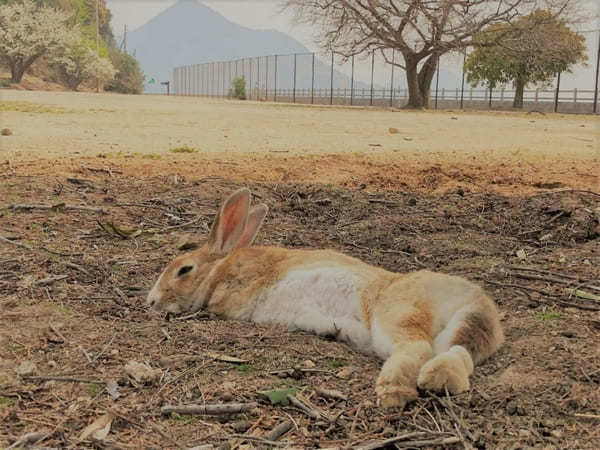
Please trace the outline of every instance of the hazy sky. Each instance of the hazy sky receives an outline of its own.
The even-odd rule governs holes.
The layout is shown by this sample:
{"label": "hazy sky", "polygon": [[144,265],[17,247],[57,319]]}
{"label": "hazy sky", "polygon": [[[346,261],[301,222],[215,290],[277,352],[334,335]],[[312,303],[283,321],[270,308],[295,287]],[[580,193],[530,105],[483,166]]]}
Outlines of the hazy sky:
{"label": "hazy sky", "polygon": [[[319,51],[313,41],[313,31],[307,26],[300,27],[292,23],[291,14],[287,12],[281,12],[280,0],[207,0],[202,2],[220,13],[231,21],[250,28],[261,29],[274,29],[291,35],[312,51]],[[141,26],[155,16],[174,4],[177,0],[106,0],[108,6],[111,10],[113,15],[112,24],[115,35],[121,35],[125,23],[130,31]],[[587,67],[577,66],[573,75],[565,75],[562,80],[565,88],[593,89],[598,41],[598,33],[585,33],[587,40],[589,59]],[[448,58],[445,64],[442,57],[442,67],[455,72],[460,72],[461,63],[455,58]],[[597,16],[600,12],[600,2],[596,0],[589,0],[590,16]],[[600,28],[600,21],[596,20],[595,23],[584,24],[583,29],[588,30]]]}

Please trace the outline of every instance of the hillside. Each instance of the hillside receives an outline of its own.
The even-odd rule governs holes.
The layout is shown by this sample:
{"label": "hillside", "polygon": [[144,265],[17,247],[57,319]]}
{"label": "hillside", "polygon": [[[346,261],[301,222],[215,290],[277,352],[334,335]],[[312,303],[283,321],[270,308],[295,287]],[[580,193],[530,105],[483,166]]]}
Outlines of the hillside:
{"label": "hillside", "polygon": [[[217,61],[233,60],[252,56],[311,52],[306,47],[289,35],[275,30],[255,30],[233,23],[214,10],[195,0],[181,0],[140,27],[127,35],[128,51],[135,55],[148,79],[159,81],[171,80],[173,67]],[[279,65],[278,87],[289,88],[293,83],[292,76],[293,58],[280,58]],[[327,87],[330,83],[330,63],[317,60],[315,70],[316,86]],[[309,87],[311,74],[310,57],[306,56],[298,66],[297,87]],[[334,77],[336,86],[349,86],[350,80],[348,76],[336,70]],[[146,92],[163,92],[163,87],[158,84],[145,84]],[[367,88],[367,84],[356,81],[356,88]]]}

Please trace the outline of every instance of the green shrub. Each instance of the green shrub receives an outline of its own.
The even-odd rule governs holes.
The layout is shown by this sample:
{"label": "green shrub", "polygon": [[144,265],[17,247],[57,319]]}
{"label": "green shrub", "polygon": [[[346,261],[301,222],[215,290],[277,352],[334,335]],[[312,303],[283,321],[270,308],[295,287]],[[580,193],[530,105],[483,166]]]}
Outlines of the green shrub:
{"label": "green shrub", "polygon": [[117,49],[111,49],[109,55],[112,63],[117,72],[113,80],[109,82],[105,85],[105,90],[128,94],[141,94],[143,90],[143,86],[145,78],[137,60],[132,56]]}
{"label": "green shrub", "polygon": [[229,92],[229,97],[244,100],[246,99],[246,81],[244,76],[234,78],[232,82],[232,86]]}

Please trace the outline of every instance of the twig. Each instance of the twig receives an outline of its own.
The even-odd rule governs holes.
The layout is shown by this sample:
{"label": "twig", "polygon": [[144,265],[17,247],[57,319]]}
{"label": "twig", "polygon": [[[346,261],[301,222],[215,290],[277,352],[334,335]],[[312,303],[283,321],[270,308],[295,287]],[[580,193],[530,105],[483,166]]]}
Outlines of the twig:
{"label": "twig", "polygon": [[314,407],[309,406],[296,397],[292,395],[288,395],[287,398],[290,403],[295,406],[307,415],[312,418],[319,420],[324,419],[331,423],[331,419],[323,412],[319,410]]}
{"label": "twig", "polygon": [[574,416],[576,417],[593,419],[600,420],[600,415],[593,414],[575,413]]}
{"label": "twig", "polygon": [[166,415],[174,413],[183,414],[215,415],[220,415],[235,414],[248,411],[258,406],[258,403],[238,403],[236,404],[224,404],[202,405],[184,405],[178,406],[168,405],[161,408],[161,414]]}
{"label": "twig", "polygon": [[600,296],[592,294],[588,292],[577,289],[565,289],[566,292],[570,295],[581,298],[589,300],[594,300],[600,302]]}
{"label": "twig", "polygon": [[24,435],[18,439],[11,445],[6,449],[11,449],[19,447],[27,447],[38,442],[47,436],[47,433],[41,432],[32,432]]}
{"label": "twig", "polygon": [[150,425],[152,429],[158,433],[164,438],[176,446],[176,448],[185,448],[180,443],[171,436],[164,431],[156,424],[150,421]]}
{"label": "twig", "polygon": [[[548,297],[553,301],[563,306],[571,307],[576,308],[583,310],[594,311],[600,311],[600,307],[591,306],[560,300],[559,296],[552,294],[542,290],[525,286],[506,283],[500,283],[489,280],[484,280],[484,282],[502,287],[508,288],[510,287],[523,290],[528,290],[536,292]],[[542,304],[545,302],[532,298],[531,299],[536,302]]]}
{"label": "twig", "polygon": [[57,276],[49,277],[39,280],[35,282],[35,285],[40,286],[46,286],[51,284],[65,279],[69,277],[66,275],[59,275]]}
{"label": "twig", "polygon": [[23,379],[30,380],[49,381],[72,382],[84,383],[93,384],[106,384],[106,382],[101,380],[88,379],[84,379],[75,377],[67,376],[53,376],[22,376]]}
{"label": "twig", "polygon": [[575,280],[571,280],[556,278],[558,277],[540,275],[520,273],[515,273],[513,272],[509,274],[517,278],[532,280],[536,280],[553,282],[567,284],[573,284]]}
{"label": "twig", "polygon": [[32,251],[34,250],[32,247],[28,246],[28,245],[13,241],[1,235],[0,236],[0,241],[6,242],[13,245]]}
{"label": "twig", "polygon": [[105,210],[101,208],[97,208],[86,206],[72,205],[68,205],[64,203],[61,203],[53,205],[33,204],[15,204],[11,205],[6,209],[19,210],[42,210],[57,211],[61,210],[70,211],[85,211],[102,214],[108,214]]}
{"label": "twig", "polygon": [[95,172],[101,172],[109,174],[109,176],[112,176],[113,173],[120,174],[124,173],[123,172],[119,170],[108,168],[99,168],[91,167],[87,166],[89,167],[85,167],[85,169]]}
{"label": "twig", "polygon": [[374,203],[390,205],[398,205],[398,202],[385,200],[383,199],[378,199],[374,198],[372,199],[368,199],[369,204],[370,203]]}
{"label": "twig", "polygon": [[460,438],[453,436],[451,437],[441,438],[429,440],[412,441],[396,443],[396,448],[415,448],[435,446],[444,446],[454,444],[460,442]]}
{"label": "twig", "polygon": [[279,442],[263,438],[254,436],[250,436],[239,434],[233,434],[229,436],[233,438],[242,439],[248,441],[257,442],[265,444],[279,447],[282,446],[286,446],[290,444],[283,442]]}
{"label": "twig", "polygon": [[423,437],[427,434],[424,432],[414,432],[401,435],[395,437],[363,445],[354,447],[355,450],[375,450],[386,446],[392,444],[402,441],[406,441],[413,438],[419,437]]}
{"label": "twig", "polygon": [[325,389],[319,387],[315,387],[315,392],[323,397],[328,398],[342,400],[347,401],[348,397],[339,391],[335,390],[331,390]]}
{"label": "twig", "polygon": [[74,269],[83,273],[89,276],[92,276],[89,271],[86,270],[86,269],[79,265],[74,263],[68,262],[66,262],[65,265],[66,267]]}
{"label": "twig", "polygon": [[571,275],[553,271],[522,266],[516,265],[507,265],[506,267],[510,269],[517,270],[525,271],[534,272],[556,276],[580,281],[587,281],[587,280],[578,276]]}
{"label": "twig", "polygon": [[269,441],[276,441],[282,436],[288,432],[293,426],[292,421],[284,421],[278,425],[265,435],[265,439]]}

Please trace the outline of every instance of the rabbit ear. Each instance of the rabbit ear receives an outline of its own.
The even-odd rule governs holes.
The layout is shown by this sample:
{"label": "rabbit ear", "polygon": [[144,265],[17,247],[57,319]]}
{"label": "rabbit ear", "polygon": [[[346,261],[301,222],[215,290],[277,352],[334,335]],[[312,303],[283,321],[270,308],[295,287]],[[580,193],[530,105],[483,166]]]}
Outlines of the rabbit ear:
{"label": "rabbit ear", "polygon": [[244,232],[246,225],[250,200],[250,193],[248,189],[244,188],[235,192],[224,202],[216,216],[209,237],[207,245],[217,253],[227,254],[237,245]]}
{"label": "rabbit ear", "polygon": [[268,211],[268,206],[262,203],[251,208],[248,214],[246,226],[244,231],[235,248],[242,248],[250,246],[253,242],[261,227]]}

